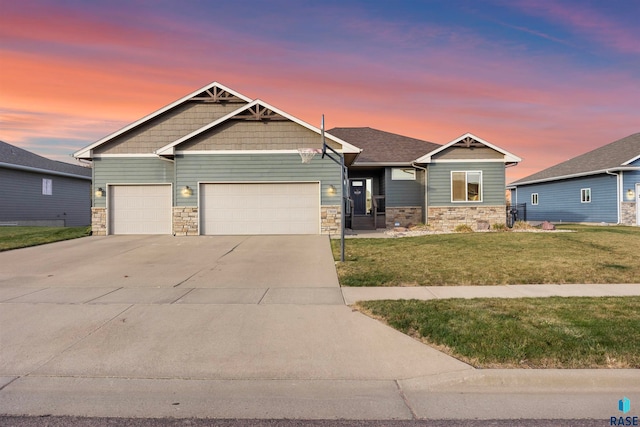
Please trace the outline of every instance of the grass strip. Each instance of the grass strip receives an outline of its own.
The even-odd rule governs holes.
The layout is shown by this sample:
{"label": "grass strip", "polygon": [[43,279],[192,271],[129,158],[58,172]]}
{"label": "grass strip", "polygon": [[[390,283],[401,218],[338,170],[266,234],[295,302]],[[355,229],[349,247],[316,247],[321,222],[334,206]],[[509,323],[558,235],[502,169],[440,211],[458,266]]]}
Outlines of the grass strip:
{"label": "grass strip", "polygon": [[89,236],[91,231],[91,227],[40,227],[12,226],[10,227],[0,227],[0,251],[4,251],[66,240]]}
{"label": "grass strip", "polygon": [[478,368],[640,368],[640,297],[553,297],[548,298],[494,299],[476,299],[373,301],[358,302],[355,307],[369,315],[384,321],[396,329],[414,337]]}
{"label": "grass strip", "polygon": [[[513,233],[506,232],[445,234],[385,239],[346,239],[346,261],[337,265],[340,282],[343,286],[384,286],[471,285],[605,283],[637,283],[640,279],[640,263],[637,258],[640,251],[640,227],[608,226],[563,226],[559,229],[574,231],[570,232]],[[335,259],[339,260],[339,241],[332,240]]]}

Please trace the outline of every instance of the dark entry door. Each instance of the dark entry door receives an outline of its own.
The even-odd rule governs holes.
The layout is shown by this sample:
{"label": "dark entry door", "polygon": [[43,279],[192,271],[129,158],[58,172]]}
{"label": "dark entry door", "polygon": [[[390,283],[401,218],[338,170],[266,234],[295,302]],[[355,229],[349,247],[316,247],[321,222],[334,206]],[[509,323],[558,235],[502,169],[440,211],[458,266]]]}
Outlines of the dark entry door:
{"label": "dark entry door", "polygon": [[353,201],[354,207],[354,215],[362,215],[366,214],[366,202],[367,198],[366,189],[366,180],[362,179],[352,179],[350,182],[350,197]]}

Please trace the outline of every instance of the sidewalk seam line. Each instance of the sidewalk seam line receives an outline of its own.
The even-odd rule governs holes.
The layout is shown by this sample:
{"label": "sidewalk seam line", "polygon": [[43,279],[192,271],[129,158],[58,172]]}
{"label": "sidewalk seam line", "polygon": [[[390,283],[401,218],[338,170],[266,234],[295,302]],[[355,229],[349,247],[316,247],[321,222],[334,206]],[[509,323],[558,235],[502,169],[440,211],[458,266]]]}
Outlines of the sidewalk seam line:
{"label": "sidewalk seam line", "polygon": [[264,293],[258,302],[257,305],[261,305],[262,303],[262,302],[266,296],[270,289],[271,288],[266,288],[265,292]]}
{"label": "sidewalk seam line", "polygon": [[17,376],[12,380],[10,381],[6,384],[1,387],[0,386],[0,391],[4,390],[7,387],[17,380],[23,376]]}
{"label": "sidewalk seam line", "polygon": [[414,410],[410,404],[410,403],[401,386],[397,378],[394,382],[396,386],[400,396],[406,407],[407,407],[411,414],[413,420],[418,420],[419,418]]}
{"label": "sidewalk seam line", "polygon": [[124,288],[125,287],[120,287],[111,291],[99,296],[88,300],[82,303],[83,304],[87,304],[91,303],[91,302],[108,295],[120,290]]}
{"label": "sidewalk seam line", "polygon": [[53,355],[45,361],[24,375],[25,378],[29,376],[36,371],[40,369],[57,357],[63,354],[73,347],[103,328],[106,325],[136,305],[132,304],[101,324],[96,328],[84,336],[75,341],[71,344],[56,354]]}
{"label": "sidewalk seam line", "polygon": [[187,292],[180,296],[178,298],[168,304],[170,305],[174,304],[194,291],[197,288],[192,288],[187,291]]}

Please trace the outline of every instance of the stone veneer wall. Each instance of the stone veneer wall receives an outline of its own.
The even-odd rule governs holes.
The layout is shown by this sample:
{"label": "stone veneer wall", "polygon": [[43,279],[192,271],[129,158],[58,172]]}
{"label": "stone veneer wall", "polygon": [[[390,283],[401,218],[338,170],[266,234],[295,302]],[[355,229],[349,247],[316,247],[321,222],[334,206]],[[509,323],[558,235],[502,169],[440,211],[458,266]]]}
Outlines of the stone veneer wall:
{"label": "stone veneer wall", "polygon": [[506,224],[506,210],[505,206],[452,206],[448,207],[428,207],[428,223],[431,229],[437,231],[453,231],[459,225],[467,225],[475,230],[479,229],[479,222],[486,223],[488,222],[490,226],[497,223],[502,224]]}
{"label": "stone veneer wall", "polygon": [[97,236],[106,236],[106,208],[102,207],[92,207],[91,210],[92,220],[91,218],[92,235]]}
{"label": "stone veneer wall", "polygon": [[199,235],[198,218],[198,207],[173,207],[173,234],[176,236],[194,236]]}
{"label": "stone veneer wall", "polygon": [[621,208],[620,212],[621,216],[620,221],[621,219],[621,224],[626,225],[637,225],[636,208],[636,202],[621,202]]}
{"label": "stone veneer wall", "polygon": [[339,205],[328,205],[326,206],[321,206],[321,234],[340,234],[341,228],[341,214]]}
{"label": "stone veneer wall", "polygon": [[402,227],[423,223],[423,209],[419,206],[395,207],[389,207],[387,206],[385,211],[386,227],[391,228],[395,227],[396,221]]}

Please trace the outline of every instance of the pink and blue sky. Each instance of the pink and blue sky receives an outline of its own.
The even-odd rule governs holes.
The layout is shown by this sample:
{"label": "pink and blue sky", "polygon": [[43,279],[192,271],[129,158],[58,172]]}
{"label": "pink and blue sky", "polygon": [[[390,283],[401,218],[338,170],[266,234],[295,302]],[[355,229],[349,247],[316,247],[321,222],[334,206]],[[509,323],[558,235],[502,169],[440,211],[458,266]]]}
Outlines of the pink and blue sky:
{"label": "pink and blue sky", "polygon": [[507,169],[509,182],[618,139],[640,131],[640,0],[477,0],[425,1],[167,0],[0,0],[0,139],[47,157],[72,162],[71,153],[215,80],[251,97],[258,98],[318,127],[323,113],[328,127],[366,126],[444,144],[468,131],[525,159],[518,167]]}

